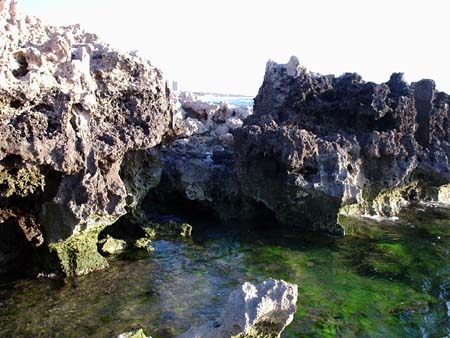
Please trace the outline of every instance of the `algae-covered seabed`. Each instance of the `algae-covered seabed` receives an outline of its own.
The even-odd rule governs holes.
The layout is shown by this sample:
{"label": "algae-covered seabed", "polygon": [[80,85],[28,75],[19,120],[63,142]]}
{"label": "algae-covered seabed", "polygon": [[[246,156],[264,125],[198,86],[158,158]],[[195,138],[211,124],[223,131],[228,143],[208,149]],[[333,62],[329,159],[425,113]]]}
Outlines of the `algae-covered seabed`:
{"label": "algae-covered seabed", "polygon": [[352,236],[335,238],[306,234],[288,234],[271,230],[255,232],[249,229],[232,230],[210,226],[203,230],[194,231],[194,241],[155,241],[155,253],[129,254],[110,260],[111,269],[68,281],[28,280],[4,282],[0,285],[0,337],[110,337],[131,329],[141,327],[155,338],[171,338],[184,331],[192,324],[198,324],[218,316],[229,292],[244,281],[260,281],[268,277],[280,278],[299,285],[298,309],[294,321],[284,333],[284,337],[443,337],[450,335],[450,324],[447,303],[450,299],[450,211],[435,209],[430,212],[418,212],[394,223],[354,220],[347,220]]}

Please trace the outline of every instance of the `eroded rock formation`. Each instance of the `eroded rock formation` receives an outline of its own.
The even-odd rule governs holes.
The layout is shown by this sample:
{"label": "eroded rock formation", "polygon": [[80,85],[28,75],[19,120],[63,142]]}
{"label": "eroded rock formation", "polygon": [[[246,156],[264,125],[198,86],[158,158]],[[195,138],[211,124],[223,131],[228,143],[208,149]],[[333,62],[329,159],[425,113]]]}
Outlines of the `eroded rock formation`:
{"label": "eroded rock formation", "polygon": [[342,205],[344,213],[389,216],[397,215],[402,208],[415,202],[436,199],[437,193],[433,188],[449,182],[450,132],[448,120],[449,116],[450,97],[436,89],[433,80],[424,80],[408,85],[401,74],[393,74],[388,82],[381,84],[363,81],[359,75],[347,73],[339,77],[310,73],[293,56],[287,65],[268,61],[264,81],[255,100],[254,115],[247,119],[246,124],[234,133],[236,141],[238,179],[243,194],[260,201],[273,211],[281,223],[305,228],[343,232],[336,224],[336,217]]}
{"label": "eroded rock formation", "polygon": [[269,279],[256,285],[248,282],[245,283],[230,294],[220,318],[214,321],[208,322],[197,328],[193,327],[185,333],[177,338],[279,338],[283,331],[292,321],[297,308],[296,304],[298,295],[298,289],[297,285],[280,280]]}
{"label": "eroded rock formation", "polygon": [[[0,273],[17,266],[19,261],[28,261],[32,252],[46,248],[55,253],[60,266],[66,274],[82,274],[107,266],[107,261],[98,253],[97,240],[101,231],[124,215],[129,217],[121,223],[133,222],[147,226],[153,214],[199,215],[203,212],[223,220],[261,220],[293,227],[339,233],[344,232],[337,220],[337,214],[394,216],[411,203],[430,201],[449,204],[450,170],[449,96],[436,90],[433,80],[424,80],[408,85],[400,74],[393,74],[388,82],[381,84],[363,81],[358,74],[330,75],[324,76],[309,72],[293,57],[287,65],[281,65],[270,61],[252,113],[252,108],[200,102],[188,94],[173,100],[159,70],[136,55],[118,52],[77,26],[59,27],[46,26],[39,19],[20,15],[13,0],[0,0],[0,199]],[[144,239],[140,246],[149,248],[145,229],[138,229]]]}
{"label": "eroded rock formation", "polygon": [[197,216],[204,217],[214,217],[224,221],[235,219],[251,218],[255,213],[251,201],[242,200],[240,190],[235,171],[234,138],[232,133],[243,125],[245,119],[253,113],[251,106],[236,106],[225,103],[218,104],[209,102],[205,102],[189,93],[183,92],[177,97],[178,103],[178,110],[183,118],[183,132],[179,139],[162,147],[162,159],[164,166],[159,186],[150,192],[143,204],[150,213],[173,215],[190,218]]}
{"label": "eroded rock formation", "polygon": [[[94,234],[126,213],[128,207],[135,207],[145,193],[159,179],[147,180],[143,185],[133,180],[142,178],[138,171],[140,161],[157,162],[151,149],[161,143],[164,138],[172,136],[177,128],[175,112],[170,103],[169,93],[160,71],[147,62],[134,55],[118,52],[78,26],[54,27],[43,24],[39,19],[21,15],[17,10],[15,1],[1,0],[0,5],[0,179],[0,233],[13,232],[24,248],[46,244],[55,245],[73,235],[88,231]],[[9,238],[0,238],[0,262],[7,264],[19,256],[20,252],[8,246]],[[90,268],[84,266],[81,272],[76,269],[65,273],[89,272]],[[124,162],[133,162],[133,168],[123,166]],[[105,265],[94,263],[92,269]],[[151,175],[146,167],[146,178]]]}

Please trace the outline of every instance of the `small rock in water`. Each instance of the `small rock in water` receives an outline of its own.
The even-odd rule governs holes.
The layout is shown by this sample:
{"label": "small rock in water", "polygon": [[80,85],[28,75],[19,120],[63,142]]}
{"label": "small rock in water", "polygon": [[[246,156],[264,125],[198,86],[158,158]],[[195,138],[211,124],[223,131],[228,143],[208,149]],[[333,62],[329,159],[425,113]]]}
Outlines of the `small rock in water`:
{"label": "small rock in water", "polygon": [[101,251],[106,254],[113,254],[124,250],[127,248],[127,244],[124,240],[116,239],[108,235],[107,237],[99,242],[101,246]]}
{"label": "small rock in water", "polygon": [[146,336],[146,335],[142,329],[140,329],[138,330],[131,331],[124,333],[120,334],[116,337],[119,338],[151,338],[150,336]]}
{"label": "small rock in water", "polygon": [[56,273],[51,273],[39,272],[36,277],[38,278],[47,279],[59,279],[62,277]]}
{"label": "small rock in water", "polygon": [[296,305],[298,294],[298,286],[281,280],[269,279],[257,285],[247,282],[231,293],[220,318],[214,321],[210,321],[197,328],[193,327],[185,333],[177,338],[248,338],[253,337],[278,338],[281,334],[287,325],[291,323],[297,308]]}
{"label": "small rock in water", "polygon": [[165,224],[156,224],[154,225],[155,229],[157,235],[164,237],[179,237],[186,238],[191,236],[192,232],[192,228],[191,224],[174,222],[170,222]]}
{"label": "small rock in water", "polygon": [[148,252],[149,253],[153,252],[155,250],[153,246],[151,246],[151,244],[152,240],[148,238],[143,237],[135,241],[134,246],[137,249],[142,249]]}

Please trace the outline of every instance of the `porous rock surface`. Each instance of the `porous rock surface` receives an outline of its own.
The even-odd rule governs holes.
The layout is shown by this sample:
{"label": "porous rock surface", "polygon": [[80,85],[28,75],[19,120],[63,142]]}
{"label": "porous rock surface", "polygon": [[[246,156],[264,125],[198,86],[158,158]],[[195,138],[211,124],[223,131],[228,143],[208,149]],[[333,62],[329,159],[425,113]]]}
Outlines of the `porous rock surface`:
{"label": "porous rock surface", "polygon": [[[148,151],[178,130],[176,111],[170,104],[169,93],[160,71],[146,61],[134,55],[120,52],[103,43],[96,35],[85,32],[78,25],[59,27],[45,25],[37,18],[21,15],[14,0],[0,0],[0,9],[0,233],[6,234],[0,241],[0,263],[4,266],[30,247],[55,243],[77,233],[111,224],[126,212],[127,205],[135,206],[154,181],[149,181],[138,189],[136,182],[125,182],[124,176],[129,180],[142,177],[136,171],[140,166],[127,166],[127,160],[138,165],[141,160],[153,159],[154,154],[147,155]],[[15,249],[8,246],[9,240],[6,235],[15,239]],[[11,236],[11,224],[15,228]]]}
{"label": "porous rock surface", "polygon": [[197,328],[193,327],[177,338],[279,338],[283,331],[292,321],[297,308],[296,304],[298,295],[298,286],[281,280],[269,279],[261,283],[255,284],[246,282],[230,294],[221,315],[217,320],[208,322]]}
{"label": "porous rock surface", "polygon": [[[300,65],[297,58],[292,57],[288,64],[267,63],[264,81],[255,100],[254,115],[247,119],[245,125],[234,133],[237,156],[237,176],[243,194],[260,201],[274,212],[281,223],[306,228],[341,233],[342,229],[336,224],[336,216],[343,205],[342,212],[349,214],[391,216],[398,214],[404,207],[416,202],[436,199],[437,193],[432,188],[450,182],[450,133],[449,124],[450,96],[437,90],[432,80],[423,80],[410,84],[406,83],[401,73],[394,73],[388,82],[380,84],[364,81],[358,74],[348,73],[341,76],[321,75],[310,72]],[[441,200],[445,200],[443,192]]]}
{"label": "porous rock surface", "polygon": [[143,204],[152,214],[160,214],[175,215],[183,217],[196,216],[214,216],[224,221],[245,217],[251,215],[252,211],[247,202],[242,200],[235,170],[234,141],[233,132],[242,126],[246,118],[252,114],[253,110],[251,106],[236,106],[225,103],[218,104],[204,101],[199,97],[188,92],[182,92],[173,98],[177,101],[174,105],[183,119],[183,130],[178,139],[163,146],[161,152],[164,165],[160,182],[158,186],[151,190]]}

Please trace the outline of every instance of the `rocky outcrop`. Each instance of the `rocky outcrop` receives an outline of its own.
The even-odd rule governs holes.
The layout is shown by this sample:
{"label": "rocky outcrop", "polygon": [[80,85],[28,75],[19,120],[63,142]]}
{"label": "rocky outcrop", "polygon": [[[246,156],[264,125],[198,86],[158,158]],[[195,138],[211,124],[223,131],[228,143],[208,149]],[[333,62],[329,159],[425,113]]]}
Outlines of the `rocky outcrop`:
{"label": "rocky outcrop", "polygon": [[240,190],[235,172],[234,139],[232,133],[243,125],[245,119],[252,114],[252,107],[246,106],[236,106],[225,103],[217,104],[203,101],[189,93],[183,92],[174,98],[180,115],[183,117],[184,130],[179,139],[162,147],[162,160],[164,167],[159,185],[148,194],[143,204],[148,213],[155,215],[174,215],[189,219],[196,216],[205,217],[215,217],[222,220],[238,219],[252,214],[252,208],[246,202],[241,199]]}
{"label": "rocky outcrop", "polygon": [[198,135],[203,135],[207,134],[212,137],[217,139],[226,145],[232,144],[233,138],[232,134],[233,130],[242,127],[244,119],[253,114],[253,106],[237,106],[223,102],[219,104],[202,101],[202,98],[194,95],[188,92],[181,92],[176,99],[178,104],[176,105],[180,114],[183,119],[185,136]]}
{"label": "rocky outcrop", "polygon": [[[45,26],[39,19],[19,14],[14,0],[0,0],[0,110],[2,117],[0,123],[0,233],[16,232],[16,250],[43,245],[61,244],[60,248],[71,247],[70,243],[60,243],[74,235],[109,225],[137,205],[148,189],[158,182],[158,169],[153,148],[175,133],[178,127],[176,111],[170,104],[169,93],[160,71],[146,61],[134,55],[119,52],[100,41],[96,35],[85,32],[77,25],[65,27]],[[7,236],[0,239],[0,263],[8,264],[21,255],[9,246]],[[152,175],[157,177],[140,184],[143,178],[140,171],[148,163],[153,169],[145,168],[145,179]],[[83,274],[105,264],[82,268]],[[127,163],[133,163],[131,170]]]}
{"label": "rocky outcrop", "polygon": [[178,140],[162,148],[162,152],[164,160],[164,167],[159,185],[150,191],[143,204],[150,214],[175,215],[180,217],[193,216],[208,216],[212,213],[220,219],[226,219],[238,212],[240,197],[238,184],[234,170],[233,147],[225,146],[215,137],[208,135],[195,135],[188,138]]}
{"label": "rocky outcrop", "polygon": [[401,74],[393,74],[388,82],[381,84],[366,82],[357,74],[347,73],[341,76],[321,75],[309,72],[294,57],[285,65],[268,61],[264,81],[255,100],[254,115],[247,119],[244,127],[235,131],[235,140],[238,180],[244,195],[260,201],[275,213],[279,222],[292,226],[342,233],[342,229],[336,225],[336,216],[342,206],[353,205],[344,209],[358,215],[366,214],[385,216],[393,216],[406,206],[419,201],[432,200],[436,194],[430,187],[442,185],[449,182],[450,132],[448,120],[450,103],[450,97],[436,89],[433,80],[424,80],[408,85]]}
{"label": "rocky outcrop", "polygon": [[220,318],[214,321],[208,322],[197,328],[193,327],[188,331],[177,338],[279,338],[283,331],[292,321],[297,308],[296,305],[298,294],[298,289],[297,285],[288,283],[281,280],[269,279],[257,285],[247,282],[231,293]]}

